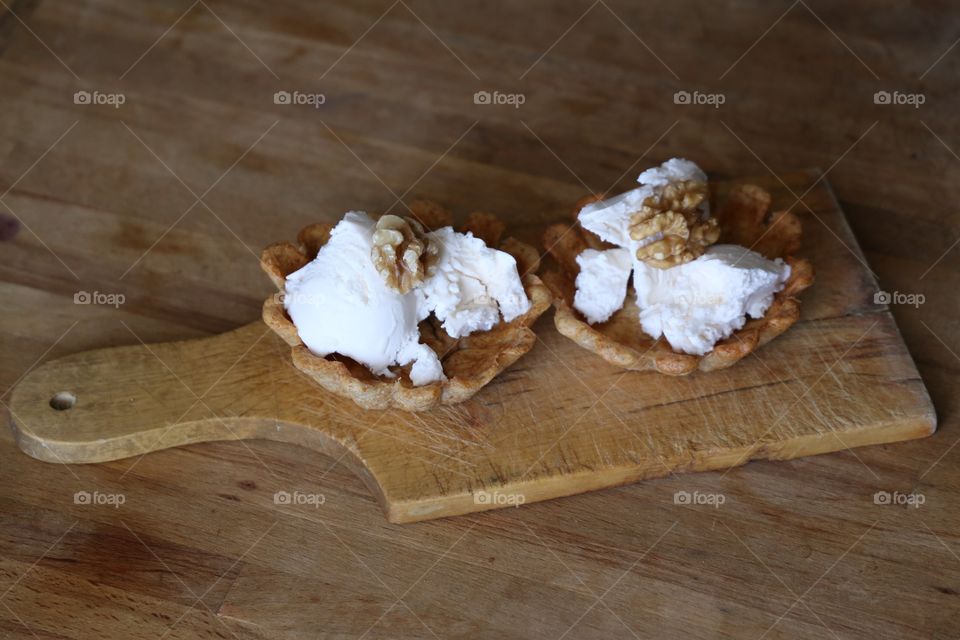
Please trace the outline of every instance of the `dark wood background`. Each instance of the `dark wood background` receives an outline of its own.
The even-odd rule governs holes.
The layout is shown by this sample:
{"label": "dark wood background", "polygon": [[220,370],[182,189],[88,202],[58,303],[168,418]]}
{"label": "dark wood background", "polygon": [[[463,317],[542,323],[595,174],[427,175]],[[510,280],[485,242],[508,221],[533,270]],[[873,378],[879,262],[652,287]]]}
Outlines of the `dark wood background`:
{"label": "dark wood background", "polygon": [[[361,482],[332,460],[294,447],[260,442],[204,444],[96,466],[49,465],[19,454],[6,428],[0,438],[0,636],[32,638],[364,637],[627,638],[954,637],[960,624],[958,352],[960,125],[957,120],[960,14],[948,3],[781,1],[624,2],[620,0],[455,2],[413,0],[341,2],[3,0],[0,31],[0,396],[38,362],[84,349],[214,334],[254,320],[270,287],[255,258],[263,244],[293,236],[306,222],[336,218],[350,208],[384,211],[415,195],[438,199],[462,214],[481,208],[508,217],[516,233],[532,241],[583,192],[628,189],[640,169],[679,154],[695,160],[717,178],[775,174],[812,166],[826,171],[883,290],[922,298],[922,305],[894,304],[893,311],[937,406],[941,430],[929,439],[792,461],[754,463],[730,472],[680,476],[514,509],[412,525],[389,525]],[[275,490],[322,491],[324,506],[276,507]],[[722,493],[722,507],[675,505],[676,491]],[[321,106],[274,104],[276,91],[324,94]],[[522,106],[474,104],[476,91],[523,94]],[[723,95],[720,107],[675,104],[676,91]],[[121,306],[74,304],[82,291],[124,295]],[[122,506],[75,504],[77,491],[123,496]],[[874,504],[877,491],[920,496],[921,506]],[[76,91],[123,96],[122,105],[75,103]],[[880,90],[923,104],[875,104]]]}

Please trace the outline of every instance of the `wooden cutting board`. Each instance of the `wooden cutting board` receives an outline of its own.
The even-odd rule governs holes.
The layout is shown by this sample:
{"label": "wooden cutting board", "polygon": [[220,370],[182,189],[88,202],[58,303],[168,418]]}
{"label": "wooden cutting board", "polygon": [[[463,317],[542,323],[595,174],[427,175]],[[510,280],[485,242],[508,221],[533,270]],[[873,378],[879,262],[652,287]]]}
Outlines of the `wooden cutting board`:
{"label": "wooden cutting board", "polygon": [[735,467],[752,459],[783,459],[922,437],[935,432],[936,420],[931,401],[887,307],[874,301],[878,287],[828,186],[813,170],[782,176],[789,189],[775,179],[751,180],[773,192],[775,207],[790,207],[804,193],[803,203],[794,208],[804,222],[804,256],[813,260],[818,282],[802,296],[803,317],[791,330],[729,370],[678,378],[616,369],[557,333],[549,310],[536,326],[540,340],[534,349],[467,403],[420,414],[366,411],[319,388],[291,365],[288,347],[259,321],[215,337],[180,342],[101,349],[50,361],[34,370],[14,390],[11,407],[17,442],[27,454],[48,462],[93,463],[133,456],[164,448],[213,440],[264,438],[310,447],[349,464],[379,499],[391,522],[411,522],[554,498],[674,473]]}

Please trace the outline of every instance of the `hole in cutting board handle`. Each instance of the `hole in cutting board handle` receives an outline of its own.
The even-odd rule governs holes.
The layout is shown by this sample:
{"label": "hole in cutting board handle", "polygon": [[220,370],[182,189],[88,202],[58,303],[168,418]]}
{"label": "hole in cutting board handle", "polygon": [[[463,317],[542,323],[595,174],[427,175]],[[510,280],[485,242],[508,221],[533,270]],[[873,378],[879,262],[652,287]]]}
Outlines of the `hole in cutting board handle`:
{"label": "hole in cutting board handle", "polygon": [[49,403],[52,408],[58,411],[68,410],[75,406],[76,402],[76,397],[73,393],[66,391],[62,391],[53,395]]}

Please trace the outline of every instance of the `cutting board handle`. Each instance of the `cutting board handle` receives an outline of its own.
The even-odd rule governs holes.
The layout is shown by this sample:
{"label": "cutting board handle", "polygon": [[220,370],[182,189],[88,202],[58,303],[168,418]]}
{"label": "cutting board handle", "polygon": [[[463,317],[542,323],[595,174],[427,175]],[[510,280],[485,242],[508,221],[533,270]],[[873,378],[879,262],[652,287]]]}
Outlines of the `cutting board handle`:
{"label": "cutting board handle", "polygon": [[[231,332],[207,338],[150,345],[142,344],[89,351],[48,362],[28,374],[14,389],[10,405],[13,427],[19,447],[31,456],[48,462],[93,463],[134,456],[165,448],[206,441],[261,438],[293,442],[339,457],[350,442],[336,431],[331,406],[339,402],[311,382],[289,365],[289,349],[259,320]],[[296,418],[306,410],[313,416],[308,428]]]}

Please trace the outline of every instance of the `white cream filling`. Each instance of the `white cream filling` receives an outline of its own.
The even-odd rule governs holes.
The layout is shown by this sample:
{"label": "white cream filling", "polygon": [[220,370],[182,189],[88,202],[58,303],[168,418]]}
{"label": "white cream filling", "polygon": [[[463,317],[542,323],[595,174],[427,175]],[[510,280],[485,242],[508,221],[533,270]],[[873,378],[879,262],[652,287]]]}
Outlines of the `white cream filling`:
{"label": "white cream filling", "polygon": [[501,313],[505,321],[510,322],[530,309],[531,304],[524,291],[515,260],[510,254],[487,247],[483,241],[469,233],[465,234],[456,232],[451,227],[444,227],[428,234],[438,242],[439,252],[435,273],[421,285],[424,309],[435,314],[448,334],[455,339],[479,331],[487,331],[499,322]]}
{"label": "white cream filling", "polygon": [[645,333],[656,339],[663,335],[672,347],[686,353],[703,355],[711,351],[716,343],[727,338],[744,325],[747,317],[761,318],[772,302],[775,293],[781,290],[790,274],[790,268],[780,260],[771,261],[743,247],[732,245],[713,245],[699,259],[663,271],[636,260],[634,267],[634,282],[641,326]]}
{"label": "white cream filling", "polygon": [[576,292],[573,306],[584,315],[591,324],[604,322],[623,306],[630,274],[633,267],[633,257],[628,249],[617,248],[603,251],[588,249],[582,252],[576,259],[580,269],[576,282]]}

